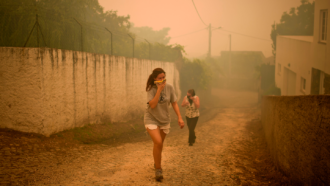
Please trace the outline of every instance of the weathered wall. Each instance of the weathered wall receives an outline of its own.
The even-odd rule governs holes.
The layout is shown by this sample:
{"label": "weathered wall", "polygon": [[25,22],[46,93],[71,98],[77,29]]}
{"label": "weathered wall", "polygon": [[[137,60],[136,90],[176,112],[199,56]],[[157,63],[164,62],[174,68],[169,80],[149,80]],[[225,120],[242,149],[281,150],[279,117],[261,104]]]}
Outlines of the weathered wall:
{"label": "weathered wall", "polygon": [[53,133],[72,128],[83,126],[87,124],[97,124],[107,122],[113,122],[126,121],[142,116],[146,105],[146,95],[145,88],[147,78],[154,68],[161,67],[166,71],[167,82],[175,87],[178,94],[180,94],[179,85],[179,74],[175,67],[174,63],[145,60],[141,59],[120,57],[65,50],[42,48],[7,48],[0,48],[0,127],[5,128],[9,128],[25,132],[33,132],[43,134],[47,136]]}
{"label": "weathered wall", "polygon": [[279,168],[292,177],[295,181],[309,185],[330,185],[330,100],[330,96],[324,95],[320,96],[271,96],[263,97],[262,102],[262,119],[263,127],[270,152]]}

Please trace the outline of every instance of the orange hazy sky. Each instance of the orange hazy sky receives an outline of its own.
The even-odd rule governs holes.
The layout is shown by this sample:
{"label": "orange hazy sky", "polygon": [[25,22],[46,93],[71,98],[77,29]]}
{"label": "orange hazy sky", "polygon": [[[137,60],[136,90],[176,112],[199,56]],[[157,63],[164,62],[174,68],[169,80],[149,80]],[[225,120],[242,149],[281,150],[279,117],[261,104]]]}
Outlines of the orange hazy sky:
{"label": "orange hazy sky", "polygon": [[[196,6],[200,15],[205,23],[210,24],[214,27],[222,27],[223,29],[243,34],[265,39],[267,40],[263,40],[242,36],[231,32],[232,42],[232,51],[262,51],[266,57],[272,56],[272,52],[270,36],[271,26],[274,22],[279,22],[284,11],[289,11],[291,7],[296,7],[300,5],[300,0],[194,0]],[[180,44],[184,46],[188,57],[199,57],[207,54],[209,37],[208,30],[206,29],[196,33],[184,36],[182,35],[206,28],[198,16],[191,0],[98,0],[105,10],[116,10],[118,14],[123,16],[130,15],[130,20],[136,27],[147,26],[151,27],[157,31],[165,27],[170,27],[169,36],[172,37],[169,44]],[[220,56],[220,51],[229,50],[229,33],[219,29],[212,31],[211,50],[212,56]]]}

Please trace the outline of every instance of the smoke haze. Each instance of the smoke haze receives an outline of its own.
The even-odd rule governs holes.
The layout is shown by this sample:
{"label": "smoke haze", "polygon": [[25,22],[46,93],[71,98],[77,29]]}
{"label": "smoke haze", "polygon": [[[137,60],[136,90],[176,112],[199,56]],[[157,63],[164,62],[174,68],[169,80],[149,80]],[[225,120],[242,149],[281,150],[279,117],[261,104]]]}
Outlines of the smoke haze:
{"label": "smoke haze", "polygon": [[[249,1],[239,0],[194,0],[195,4],[201,17],[206,24],[210,24],[216,28],[221,26],[223,30],[217,29],[212,32],[212,47],[211,52],[212,56],[220,56],[220,51],[229,50],[229,34],[232,34],[232,51],[262,51],[266,58],[272,55],[271,41],[270,37],[271,25],[275,22],[279,23],[282,13],[300,5],[300,0],[278,0],[274,1],[256,0]],[[197,14],[192,1],[188,0],[181,1],[173,0],[162,1],[146,0],[141,1],[133,0],[98,0],[105,10],[114,10],[118,11],[118,15],[130,15],[130,21],[137,27],[147,26],[151,27],[155,30],[160,30],[166,27],[171,28],[169,32],[169,37],[171,37],[169,44],[180,44],[184,46],[187,53],[187,57],[200,57],[205,56],[208,51],[208,42],[209,38],[208,29],[203,30],[202,29],[206,27],[200,19]],[[226,30],[238,33],[265,39],[266,40],[257,39],[223,31]],[[192,34],[184,35],[198,30],[202,30]]]}

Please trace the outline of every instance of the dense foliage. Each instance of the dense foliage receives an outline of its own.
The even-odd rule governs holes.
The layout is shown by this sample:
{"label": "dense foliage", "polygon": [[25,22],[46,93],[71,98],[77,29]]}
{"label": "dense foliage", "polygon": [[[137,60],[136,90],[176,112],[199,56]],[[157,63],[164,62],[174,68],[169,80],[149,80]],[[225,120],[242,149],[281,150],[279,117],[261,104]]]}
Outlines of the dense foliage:
{"label": "dense foliage", "polygon": [[273,24],[272,27],[271,34],[271,38],[273,42],[272,46],[273,50],[273,54],[275,57],[276,53],[276,36],[279,35],[313,35],[314,17],[314,7],[315,3],[314,0],[311,4],[308,0],[301,0],[301,4],[300,6],[296,8],[292,8],[289,12],[290,13],[284,12],[282,16],[279,24]]}
{"label": "dense foliage", "polygon": [[182,91],[187,91],[188,89],[203,90],[210,88],[211,82],[214,76],[213,72],[211,68],[210,64],[203,60],[197,59],[190,60],[186,58],[183,58],[183,62],[180,69],[180,86]]}
{"label": "dense foliage", "polygon": [[170,29],[170,28],[167,27],[160,30],[158,31],[152,29],[154,28],[148,27],[134,27],[134,24],[130,29],[130,31],[138,36],[139,36],[140,42],[145,42],[144,38],[145,39],[149,42],[155,42],[166,45],[168,44],[171,38],[167,36]]}
{"label": "dense foliage", "polygon": [[[5,0],[0,0],[0,46],[6,46],[23,47],[26,42],[28,47],[46,47],[89,52],[96,53],[109,54],[132,57],[133,55],[133,41],[131,37],[137,38],[136,34],[130,32],[131,25],[129,16],[118,16],[116,11],[106,11],[99,5],[98,0],[15,0],[9,1]],[[168,38],[163,34],[158,40],[167,42],[157,43],[150,41],[150,45],[145,42],[134,42],[134,56],[141,58],[150,58],[155,60],[174,61],[179,56],[178,50],[181,46],[166,45],[168,42]],[[38,30],[38,25],[34,26],[37,20],[36,15],[38,15],[38,22],[40,26]],[[160,33],[167,33],[169,28],[165,28]],[[153,30],[149,30],[149,35],[152,35]],[[155,30],[153,35],[157,35]]]}

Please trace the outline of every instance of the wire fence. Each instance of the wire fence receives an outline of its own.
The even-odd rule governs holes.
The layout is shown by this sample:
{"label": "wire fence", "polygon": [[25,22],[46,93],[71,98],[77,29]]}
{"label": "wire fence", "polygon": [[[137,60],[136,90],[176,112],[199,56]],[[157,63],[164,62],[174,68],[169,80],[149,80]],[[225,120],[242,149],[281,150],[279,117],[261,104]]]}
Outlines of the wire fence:
{"label": "wire fence", "polygon": [[0,11],[0,23],[2,26],[0,29],[0,46],[5,47],[44,47],[95,53],[138,58],[165,61],[175,61],[181,54],[181,48],[176,46],[162,44],[146,40],[126,31],[115,30],[110,27],[99,25],[73,17],[69,18],[62,15],[58,15],[50,10],[44,9],[39,9],[37,15],[34,11],[22,13],[15,13],[15,11],[8,12],[4,11]]}

